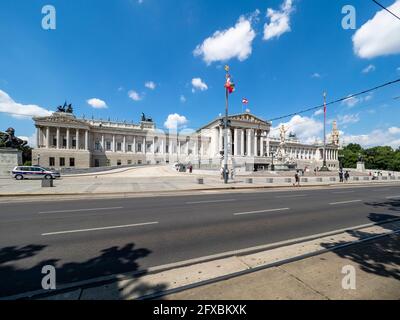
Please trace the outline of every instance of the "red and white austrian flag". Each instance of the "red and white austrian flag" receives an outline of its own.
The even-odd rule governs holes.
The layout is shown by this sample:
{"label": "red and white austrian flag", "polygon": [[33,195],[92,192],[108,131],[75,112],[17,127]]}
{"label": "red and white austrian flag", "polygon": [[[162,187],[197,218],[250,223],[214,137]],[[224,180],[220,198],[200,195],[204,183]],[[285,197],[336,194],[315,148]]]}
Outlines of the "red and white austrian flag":
{"label": "red and white austrian flag", "polygon": [[244,104],[248,104],[249,103],[248,99],[244,98],[242,100],[243,105]]}

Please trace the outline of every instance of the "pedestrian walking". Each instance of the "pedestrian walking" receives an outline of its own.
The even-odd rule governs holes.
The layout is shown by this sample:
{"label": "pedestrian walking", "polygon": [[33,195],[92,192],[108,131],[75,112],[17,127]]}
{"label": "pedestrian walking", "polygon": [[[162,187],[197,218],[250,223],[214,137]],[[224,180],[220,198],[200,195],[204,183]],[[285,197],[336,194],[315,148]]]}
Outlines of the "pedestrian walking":
{"label": "pedestrian walking", "polygon": [[231,180],[234,180],[235,176],[235,172],[233,167],[230,172],[231,178]]}
{"label": "pedestrian walking", "polygon": [[298,170],[295,174],[295,182],[294,186],[296,186],[300,187],[300,178]]}
{"label": "pedestrian walking", "polygon": [[339,178],[341,183],[345,182],[344,181],[344,175],[343,171],[339,171]]}
{"label": "pedestrian walking", "polygon": [[346,171],[345,175],[344,176],[344,177],[346,181],[347,183],[350,177],[350,175],[349,171]]}

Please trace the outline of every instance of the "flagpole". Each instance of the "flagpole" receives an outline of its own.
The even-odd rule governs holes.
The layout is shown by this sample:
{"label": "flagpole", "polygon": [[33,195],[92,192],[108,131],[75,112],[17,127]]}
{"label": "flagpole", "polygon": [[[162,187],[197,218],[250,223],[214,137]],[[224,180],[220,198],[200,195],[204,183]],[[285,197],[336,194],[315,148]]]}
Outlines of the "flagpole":
{"label": "flagpole", "polygon": [[[226,98],[225,114],[224,129],[225,130],[224,135],[224,184],[228,184],[229,175],[228,172],[228,158],[229,154],[228,149],[228,122],[229,102],[229,95],[228,88],[225,88]],[[229,68],[227,65],[225,69],[226,71],[226,79],[228,79],[229,75]]]}

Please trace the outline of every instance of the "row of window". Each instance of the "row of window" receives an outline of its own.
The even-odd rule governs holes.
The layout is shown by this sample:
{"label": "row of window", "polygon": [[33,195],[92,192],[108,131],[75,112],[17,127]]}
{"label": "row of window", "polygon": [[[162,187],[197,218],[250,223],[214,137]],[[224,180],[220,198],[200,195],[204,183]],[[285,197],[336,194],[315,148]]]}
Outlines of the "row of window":
{"label": "row of window", "polygon": [[[66,165],[66,158],[62,157],[60,157],[58,166],[61,167],[65,167]],[[54,167],[56,166],[56,162],[54,157],[50,157],[49,160],[49,165],[50,167]],[[75,167],[75,158],[69,158],[69,167]]]}

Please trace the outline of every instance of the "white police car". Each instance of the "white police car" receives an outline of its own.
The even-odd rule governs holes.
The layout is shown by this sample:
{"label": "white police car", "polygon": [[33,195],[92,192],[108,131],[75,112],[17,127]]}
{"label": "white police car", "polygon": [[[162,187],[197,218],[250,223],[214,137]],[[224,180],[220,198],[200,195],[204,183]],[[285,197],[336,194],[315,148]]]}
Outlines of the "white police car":
{"label": "white police car", "polygon": [[56,171],[36,166],[18,166],[13,169],[12,174],[13,178],[17,180],[30,179],[56,179],[61,177],[60,173]]}

